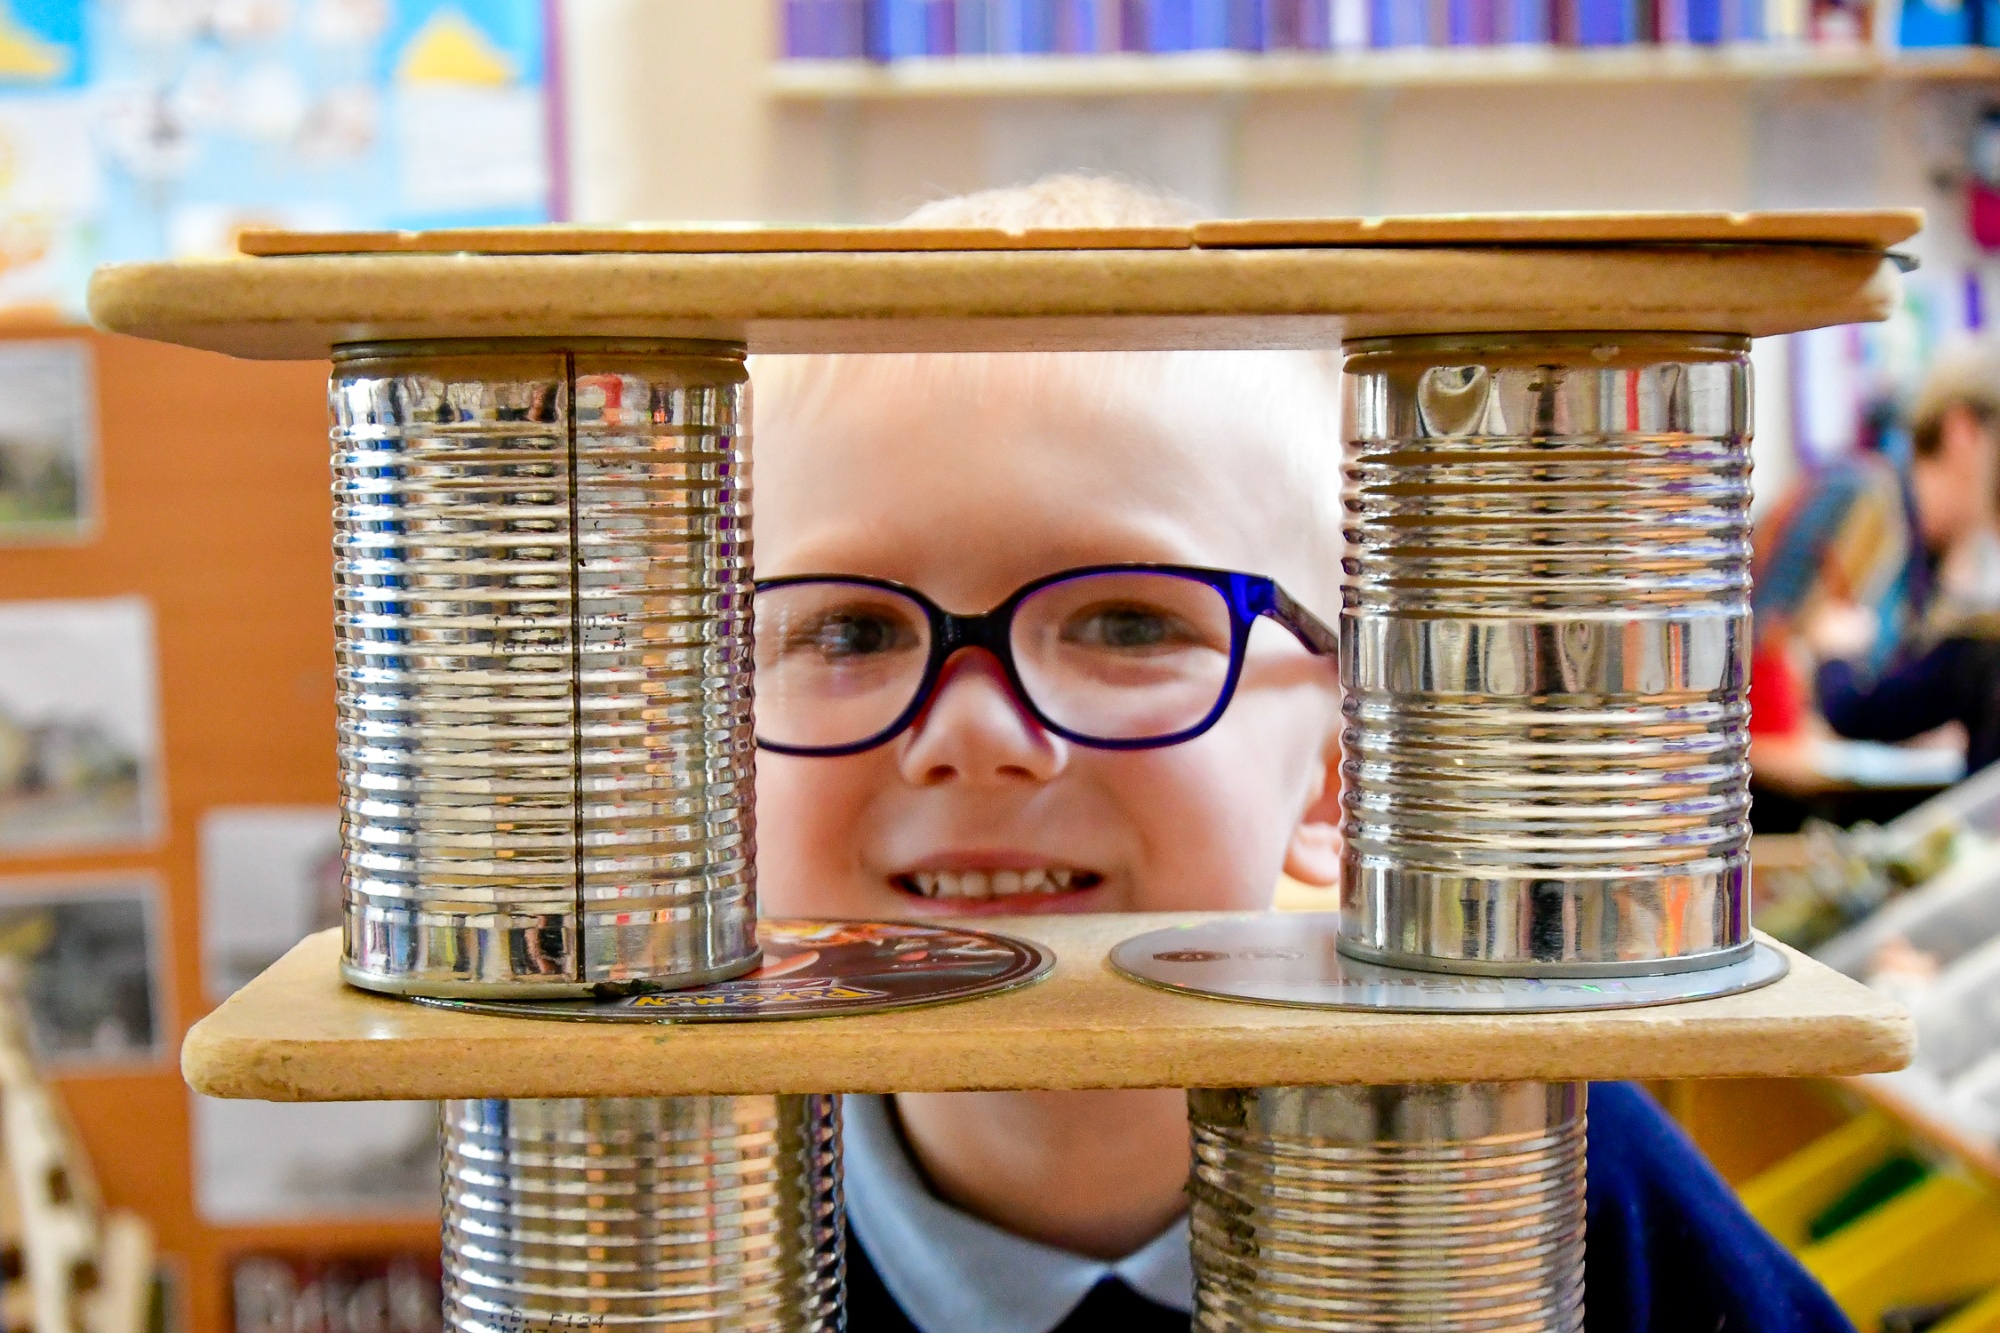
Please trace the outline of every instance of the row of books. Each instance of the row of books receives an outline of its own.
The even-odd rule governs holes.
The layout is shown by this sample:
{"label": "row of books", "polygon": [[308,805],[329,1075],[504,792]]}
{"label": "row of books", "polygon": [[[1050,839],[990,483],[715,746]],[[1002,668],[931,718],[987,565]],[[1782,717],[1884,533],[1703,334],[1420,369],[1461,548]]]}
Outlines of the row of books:
{"label": "row of books", "polygon": [[[1546,44],[1605,46],[1651,43],[1775,41],[1855,42],[1869,39],[1869,0],[782,0],[784,53],[791,58],[866,58],[878,60],[976,55],[1150,53],[1232,49],[1246,52],[1352,50],[1375,47]],[[1899,26],[1906,45],[1942,45],[1976,41],[1975,11],[1994,0],[1903,0]]]}

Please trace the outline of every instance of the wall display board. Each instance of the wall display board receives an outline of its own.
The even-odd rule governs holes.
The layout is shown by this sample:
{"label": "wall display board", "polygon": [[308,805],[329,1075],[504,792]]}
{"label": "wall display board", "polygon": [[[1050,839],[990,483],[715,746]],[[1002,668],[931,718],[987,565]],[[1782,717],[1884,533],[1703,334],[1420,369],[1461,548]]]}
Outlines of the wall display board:
{"label": "wall display board", "polygon": [[[0,375],[54,343],[85,349],[95,450],[88,541],[0,541],[0,738],[55,717],[117,733],[124,717],[145,779],[91,792],[21,780],[17,740],[0,740],[0,938],[44,939],[31,987],[46,984],[58,1003],[35,1006],[52,1075],[111,1206],[134,1209],[153,1225],[185,1329],[427,1330],[435,1326],[438,1231],[431,1109],[422,1103],[351,1109],[333,1125],[287,1119],[299,1107],[247,1105],[245,1121],[216,1120],[186,1089],[172,1059],[186,1028],[259,961],[316,927],[316,863],[333,841],[335,774],[324,366],[247,364],[44,323],[0,335]],[[89,838],[11,837],[24,800],[64,807]],[[313,1163],[284,1148],[303,1141],[325,1147]],[[52,651],[66,625],[75,651]],[[9,423],[0,401],[0,456]]]}
{"label": "wall display board", "polygon": [[136,875],[52,879],[8,878],[0,881],[0,953],[26,959],[25,993],[36,1053],[49,1068],[172,1063],[164,1038],[162,972],[165,950],[160,934],[159,882],[151,875]]}
{"label": "wall display board", "polygon": [[93,370],[88,344],[75,340],[15,341],[0,345],[0,544],[86,539],[94,526],[96,433]]}
{"label": "wall display board", "polygon": [[0,306],[47,309],[74,308],[74,297],[94,261],[94,220],[104,200],[92,134],[84,0],[5,0],[0,5],[0,164]]}
{"label": "wall display board", "polygon": [[314,229],[505,224],[547,220],[552,184],[544,0],[0,0],[0,305],[80,313],[82,282],[97,261],[227,253],[239,227],[271,224]]}
{"label": "wall display board", "polygon": [[311,1104],[220,1100],[198,1096],[193,1103],[198,1207],[204,1217],[216,1223],[310,1221],[338,1217],[423,1214],[438,1209],[437,1107],[431,1102],[375,1102]]}
{"label": "wall display board", "polygon": [[209,999],[218,1003],[260,973],[307,934],[341,925],[341,872],[338,810],[334,807],[249,806],[212,809],[201,818],[200,832],[202,879],[202,952],[204,989]]}
{"label": "wall display board", "polygon": [[429,1251],[356,1255],[330,1262],[277,1253],[246,1255],[235,1260],[230,1277],[233,1333],[295,1333],[306,1328],[318,1333],[436,1333],[441,1327],[441,1274],[436,1248]]}
{"label": "wall display board", "polygon": [[30,850],[144,843],[156,835],[161,809],[161,766],[152,612],[143,598],[124,597],[107,599],[0,602],[0,855]]}

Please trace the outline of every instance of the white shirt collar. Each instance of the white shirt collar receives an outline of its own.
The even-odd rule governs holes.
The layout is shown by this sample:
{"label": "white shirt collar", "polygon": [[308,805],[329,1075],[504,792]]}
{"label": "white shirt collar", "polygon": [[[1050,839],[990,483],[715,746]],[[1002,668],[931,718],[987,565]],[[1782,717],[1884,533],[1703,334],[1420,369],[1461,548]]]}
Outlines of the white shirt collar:
{"label": "white shirt collar", "polygon": [[848,1222],[892,1297],[922,1333],[1051,1333],[1104,1277],[1115,1276],[1146,1298],[1177,1310],[1192,1311],[1194,1286],[1185,1215],[1141,1249],[1114,1263],[1105,1263],[1018,1237],[947,1204],[932,1195],[906,1153],[883,1096],[848,1095],[844,1100],[844,1177]]}

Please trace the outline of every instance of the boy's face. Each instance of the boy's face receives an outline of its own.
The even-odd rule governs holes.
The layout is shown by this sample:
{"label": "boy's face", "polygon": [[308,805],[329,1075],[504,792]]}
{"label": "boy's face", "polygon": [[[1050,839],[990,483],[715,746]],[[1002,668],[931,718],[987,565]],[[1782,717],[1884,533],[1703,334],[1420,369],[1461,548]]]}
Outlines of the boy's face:
{"label": "boy's face", "polygon": [[[1338,867],[1328,769],[1339,714],[1334,668],[1267,619],[1257,625],[1234,702],[1210,732],[1174,747],[1120,753],[1077,746],[1041,729],[1012,698],[996,659],[978,649],[954,657],[927,709],[905,733],[870,751],[834,758],[761,753],[758,760],[759,893],[770,915],[857,917],[1258,908],[1267,905],[1281,868],[1308,882],[1331,883]],[[921,373],[854,373],[807,412],[771,402],[754,440],[757,576],[858,573],[903,582],[958,614],[988,611],[1026,581],[1078,565],[1127,561],[1173,562],[1267,573],[1303,597],[1329,579],[1308,567],[1297,486],[1277,464],[1279,448],[1249,433],[1269,426],[1211,382],[1095,390],[1040,358],[943,358]]]}

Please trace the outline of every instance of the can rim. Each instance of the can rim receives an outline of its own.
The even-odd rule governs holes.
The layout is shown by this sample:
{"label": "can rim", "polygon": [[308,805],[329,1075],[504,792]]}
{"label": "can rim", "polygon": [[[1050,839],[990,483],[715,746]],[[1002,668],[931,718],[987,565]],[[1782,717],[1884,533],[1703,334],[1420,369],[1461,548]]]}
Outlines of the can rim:
{"label": "can rim", "polygon": [[740,340],[715,339],[567,336],[544,336],[412,339],[408,340],[380,339],[334,344],[330,358],[336,366],[368,360],[434,357],[565,353],[599,355],[635,355],[725,361],[740,365],[747,356],[747,344]]}
{"label": "can rim", "polygon": [[1507,332],[1401,335],[1356,339],[1344,343],[1341,350],[1350,371],[1359,360],[1439,359],[1449,354],[1468,355],[1480,360],[1543,365],[1554,359],[1586,369],[1694,361],[1735,361],[1748,355],[1752,339],[1736,334],[1660,331],[1655,332],[1581,331],[1577,332]]}

